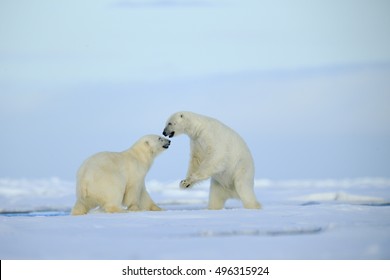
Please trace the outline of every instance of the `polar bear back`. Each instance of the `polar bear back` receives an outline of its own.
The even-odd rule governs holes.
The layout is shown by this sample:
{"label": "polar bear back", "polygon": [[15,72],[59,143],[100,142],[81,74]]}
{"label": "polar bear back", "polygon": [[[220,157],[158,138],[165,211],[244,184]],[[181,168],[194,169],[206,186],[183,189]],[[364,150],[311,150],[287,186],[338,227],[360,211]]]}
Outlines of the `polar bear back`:
{"label": "polar bear back", "polygon": [[[134,170],[136,166],[133,162],[124,157],[123,153],[111,152],[100,152],[86,159],[80,168],[77,175],[78,181],[82,180],[82,184],[76,189],[82,197],[86,197],[88,192],[90,196],[110,196],[111,192],[109,185],[121,186],[120,191],[124,192],[127,183],[132,175],[127,172],[127,170]],[[91,185],[97,182],[102,185],[108,186],[108,188],[96,188]]]}
{"label": "polar bear back", "polygon": [[244,156],[250,156],[252,163],[253,160],[249,149],[247,145],[240,135],[232,129],[218,120],[208,117],[204,117],[204,124],[202,130],[202,137],[199,137],[199,144],[203,144],[203,141],[210,143],[207,145],[214,147],[219,155],[233,160],[238,159]]}

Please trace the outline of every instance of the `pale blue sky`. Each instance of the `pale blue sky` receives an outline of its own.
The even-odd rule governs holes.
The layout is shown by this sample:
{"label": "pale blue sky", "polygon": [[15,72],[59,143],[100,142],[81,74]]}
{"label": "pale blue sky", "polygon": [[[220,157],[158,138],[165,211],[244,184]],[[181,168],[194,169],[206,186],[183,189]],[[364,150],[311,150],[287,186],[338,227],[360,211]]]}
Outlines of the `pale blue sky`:
{"label": "pale blue sky", "polygon": [[[278,179],[377,176],[390,176],[390,112],[390,1],[223,1],[180,0],[164,1],[0,1],[0,120],[1,142],[0,177],[35,178],[54,176],[72,180],[78,167],[87,156],[102,150],[123,150],[144,134],[161,133],[168,116],[178,110],[190,110],[216,117],[241,133],[254,153],[258,178],[268,177]],[[185,174],[189,151],[185,136],[174,139],[170,149],[157,159],[148,178],[164,180],[181,179]]]}
{"label": "pale blue sky", "polygon": [[308,1],[266,0],[128,0],[91,0],[87,1],[67,0],[54,1],[48,0],[1,0],[0,32],[2,37],[0,49],[3,67],[2,78],[8,81],[20,80],[44,83],[76,83],[90,81],[126,82],[144,80],[163,80],[252,70],[291,69],[357,63],[381,62],[390,60],[390,16],[390,2],[383,0],[354,0],[332,1],[312,0]]}

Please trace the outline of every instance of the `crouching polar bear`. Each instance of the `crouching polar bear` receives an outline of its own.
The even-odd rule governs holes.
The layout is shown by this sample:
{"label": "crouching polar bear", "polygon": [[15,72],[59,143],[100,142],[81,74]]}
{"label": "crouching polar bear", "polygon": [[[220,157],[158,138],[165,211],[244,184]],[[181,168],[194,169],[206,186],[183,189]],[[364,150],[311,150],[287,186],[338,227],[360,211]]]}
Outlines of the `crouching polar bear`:
{"label": "crouching polar bear", "polygon": [[103,152],[93,155],[84,162],[77,173],[77,186],[76,188],[77,200],[72,210],[72,215],[80,215],[88,213],[90,209],[98,207],[109,213],[129,211],[150,210],[155,211],[162,210],[153,201],[150,197],[146,189],[144,179],[153,162],[154,158],[164,150],[168,148],[170,144],[170,140],[156,135],[149,135],[141,138],[129,149],[122,152]]}
{"label": "crouching polar bear", "polygon": [[179,112],[174,114],[168,119],[162,135],[172,137],[181,134],[186,134],[190,137],[191,151],[191,156],[186,179],[182,180],[180,184],[181,188],[187,188],[200,181],[211,178],[208,209],[222,209],[227,199],[232,198],[237,198],[241,200],[245,208],[254,209],[258,209],[262,207],[256,199],[254,191],[254,164],[252,156],[244,140],[234,131],[222,123],[215,119],[190,112]]}

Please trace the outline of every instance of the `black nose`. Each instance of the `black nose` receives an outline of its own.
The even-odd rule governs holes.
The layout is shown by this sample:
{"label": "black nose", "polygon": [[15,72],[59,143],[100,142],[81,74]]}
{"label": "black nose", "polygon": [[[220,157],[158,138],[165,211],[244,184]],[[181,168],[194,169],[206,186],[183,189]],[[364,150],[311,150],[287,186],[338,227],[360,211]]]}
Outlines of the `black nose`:
{"label": "black nose", "polygon": [[165,136],[169,135],[167,134],[165,128],[162,134]]}
{"label": "black nose", "polygon": [[168,139],[166,144],[162,146],[163,148],[168,149],[170,145],[171,141],[169,140]]}

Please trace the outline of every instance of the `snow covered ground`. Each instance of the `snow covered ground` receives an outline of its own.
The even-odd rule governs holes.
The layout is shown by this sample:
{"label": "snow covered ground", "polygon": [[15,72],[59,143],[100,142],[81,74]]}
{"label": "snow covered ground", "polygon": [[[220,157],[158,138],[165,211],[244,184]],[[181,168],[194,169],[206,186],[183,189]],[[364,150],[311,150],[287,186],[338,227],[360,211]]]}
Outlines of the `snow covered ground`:
{"label": "snow covered ground", "polygon": [[227,209],[219,211],[207,211],[208,182],[203,183],[188,191],[179,190],[178,182],[168,182],[148,181],[147,186],[153,200],[167,210],[162,212],[135,212],[123,214],[107,214],[96,212],[88,215],[76,217],[70,216],[69,212],[74,202],[74,183],[55,178],[39,180],[28,180],[0,179],[0,259],[390,259],[390,178],[365,178],[338,180],[302,180],[290,181],[256,180],[256,193],[263,206],[261,211],[243,209],[238,201],[228,201]]}

